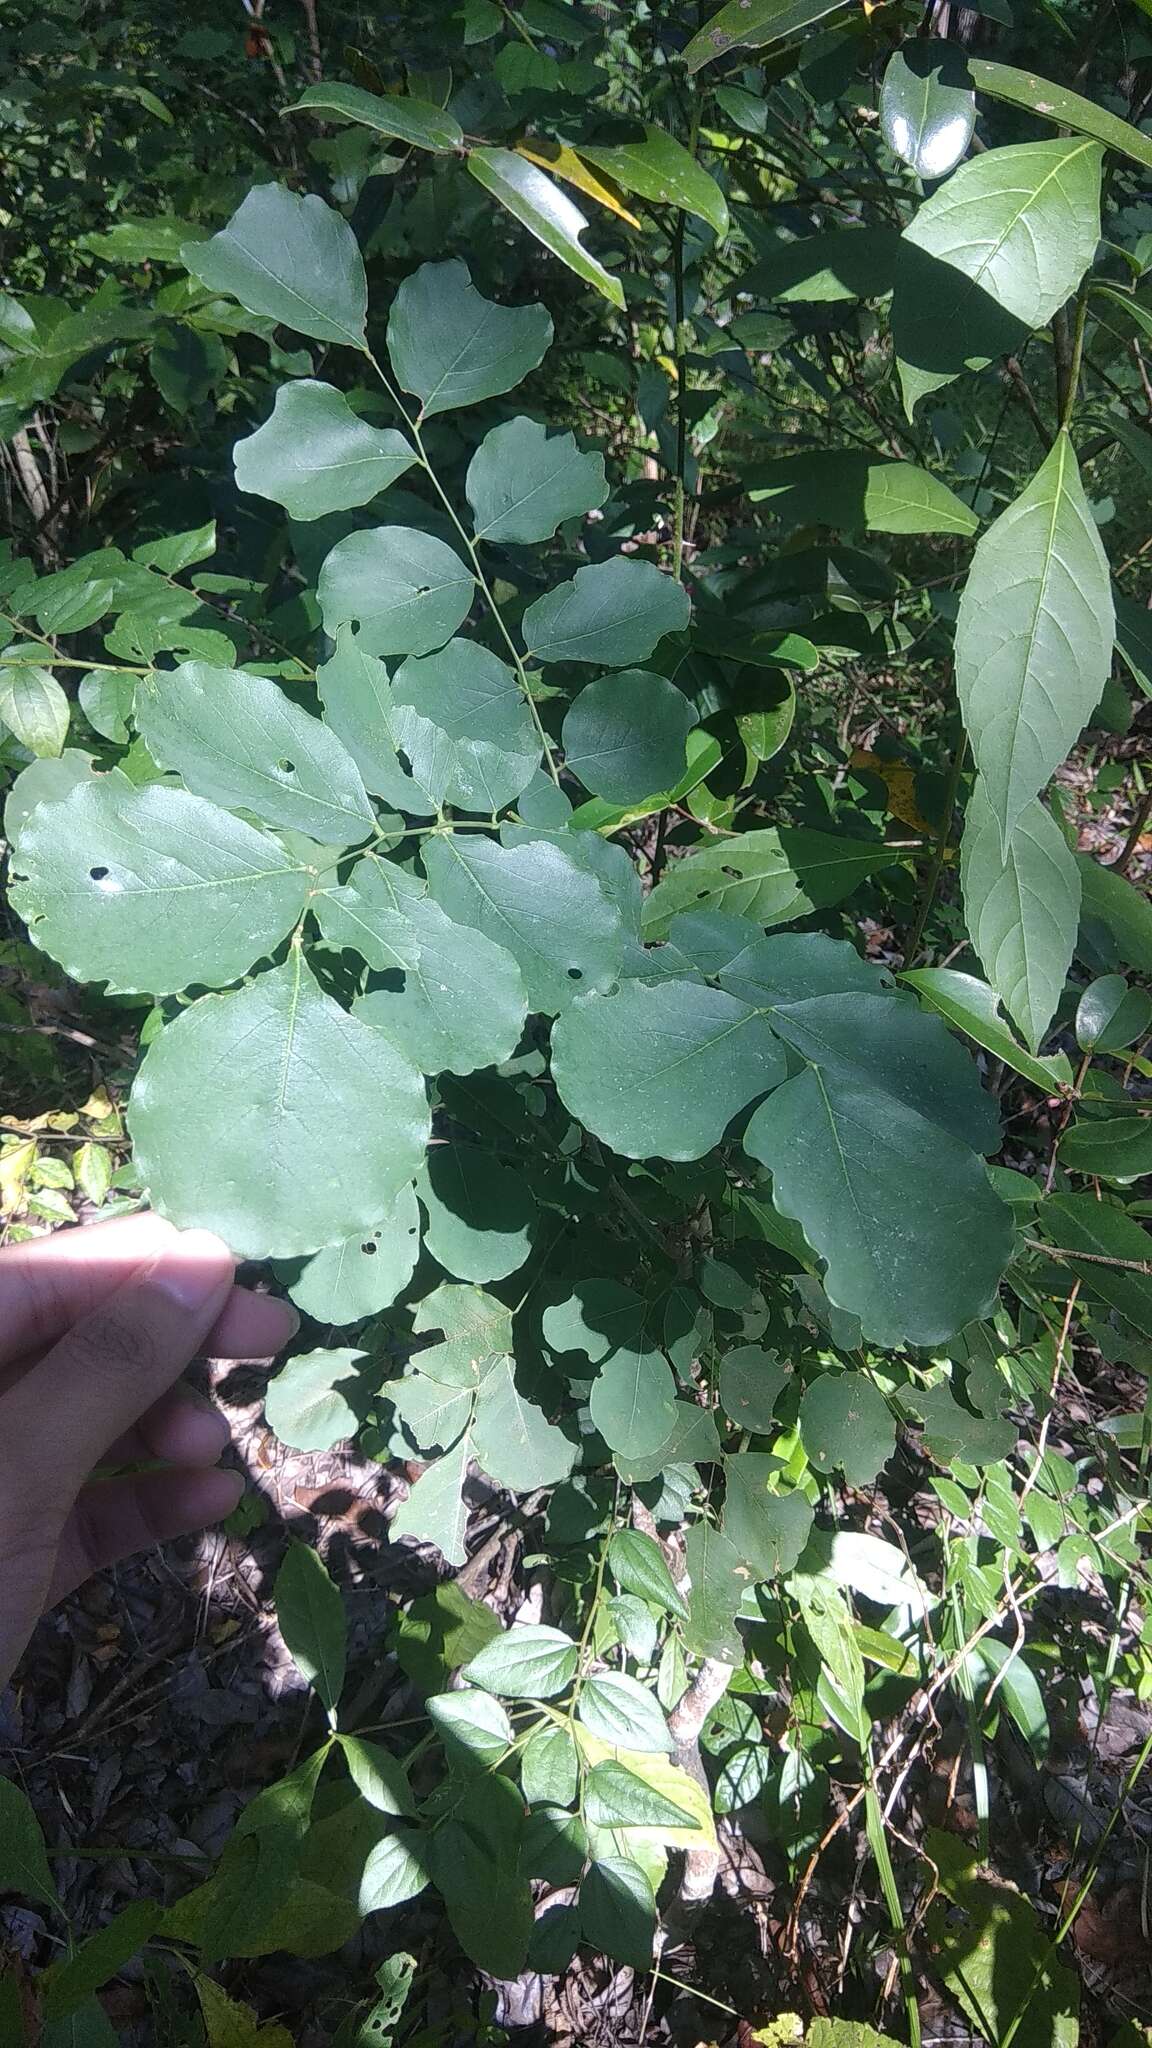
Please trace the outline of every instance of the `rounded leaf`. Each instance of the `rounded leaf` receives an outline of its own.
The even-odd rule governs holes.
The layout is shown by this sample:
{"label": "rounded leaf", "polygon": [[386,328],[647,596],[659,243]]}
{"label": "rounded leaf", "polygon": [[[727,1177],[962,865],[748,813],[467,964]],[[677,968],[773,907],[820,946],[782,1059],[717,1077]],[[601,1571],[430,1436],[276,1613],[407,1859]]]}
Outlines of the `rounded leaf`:
{"label": "rounded leaf", "polygon": [[344,394],[328,384],[310,379],[299,379],[280,386],[270,418],[254,433],[236,442],[233,452],[237,488],[278,502],[297,520],[312,520],[333,512],[364,505],[403,474],[418,457],[396,429],[374,429],[354,412]]}
{"label": "rounded leaf", "polygon": [[338,543],[321,566],[317,590],[326,633],[335,638],[340,625],[356,624],[355,645],[366,653],[381,656],[425,655],[442,646],[463,624],[471,605],[475,586],[471,572],[448,544],[416,528],[394,526],[353,533]]}
{"label": "rounded leaf", "polygon": [[656,673],[639,670],[628,670],[596,679],[582,690],[567,713],[562,732],[566,767],[594,794],[618,804],[627,804],[674,787],[684,773],[686,735],[699,722],[692,705],[676,685]]}

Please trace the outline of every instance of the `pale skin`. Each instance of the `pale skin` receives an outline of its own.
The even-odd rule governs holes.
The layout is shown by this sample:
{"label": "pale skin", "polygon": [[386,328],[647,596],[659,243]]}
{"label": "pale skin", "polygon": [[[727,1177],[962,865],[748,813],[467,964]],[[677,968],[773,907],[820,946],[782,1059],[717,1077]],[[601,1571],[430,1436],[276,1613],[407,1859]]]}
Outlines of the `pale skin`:
{"label": "pale skin", "polygon": [[[180,1232],[157,1216],[141,1214],[9,1247],[0,1253],[0,1443],[5,1453],[0,1488],[0,1686],[10,1677],[40,1615],[97,1570],[144,1548],[217,1522],[236,1506],[244,1489],[242,1476],[217,1464],[230,1439],[224,1416],[179,1380],[193,1357],[269,1358],[291,1339],[299,1320],[288,1303],[235,1286],[235,1260],[222,1241],[206,1231]],[[93,1478],[99,1468],[135,1465],[162,1468]]]}

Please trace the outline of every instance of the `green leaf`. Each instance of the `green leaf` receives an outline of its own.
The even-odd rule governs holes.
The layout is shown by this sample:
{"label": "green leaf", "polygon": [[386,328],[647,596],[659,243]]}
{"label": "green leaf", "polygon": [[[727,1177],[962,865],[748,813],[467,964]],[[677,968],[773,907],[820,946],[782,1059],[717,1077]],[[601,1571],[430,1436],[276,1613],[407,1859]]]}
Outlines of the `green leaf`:
{"label": "green leaf", "polygon": [[1023,812],[1065,756],[1100,699],[1110,668],[1114,625],[1108,565],[1067,435],[1062,433],[1026,490],[979,541],[960,604],[956,636],[956,683],[962,711],[989,804],[1005,846]]}
{"label": "green leaf", "polygon": [[1064,140],[989,149],[965,163],[924,202],[904,234],[893,311],[893,335],[908,414],[920,397],[969,367],[981,367],[995,355],[1015,352],[1030,331],[1047,323],[1069,298],[1093,260],[1100,234],[1099,210],[1101,150],[1095,143]]}
{"label": "green leaf", "polygon": [[697,714],[682,692],[663,676],[640,670],[627,670],[598,678],[581,690],[566,715],[562,732],[566,767],[593,793],[617,805],[639,801],[653,791],[673,787],[684,772],[686,735],[697,724]]}
{"label": "green leaf", "polygon": [[1079,869],[1061,830],[1041,803],[1034,799],[1019,813],[1005,847],[982,779],[978,776],[969,799],[961,848],[961,874],[966,924],[992,988],[1034,1051],[1055,1015],[1071,962],[1079,924],[1081,894]]}
{"label": "green leaf", "polygon": [[511,1491],[520,1494],[560,1483],[573,1471],[579,1455],[579,1445],[547,1418],[540,1406],[524,1397],[516,1384],[514,1362],[505,1355],[482,1380],[477,1399],[473,1438],[476,1461],[488,1476]]}
{"label": "green leaf", "polygon": [[784,243],[739,280],[740,289],[771,301],[803,303],[882,298],[892,291],[901,238],[892,228],[839,228]]}
{"label": "green leaf", "polygon": [[5,665],[0,656],[0,720],[20,743],[36,756],[46,758],[60,756],[66,742],[70,719],[70,706],[64,691],[49,669],[38,664],[29,657],[44,654],[46,650],[38,643],[17,643],[5,650],[12,665]]}
{"label": "green leaf", "polygon": [[342,217],[315,195],[297,195],[281,185],[269,184],[251,189],[225,228],[206,242],[186,243],[180,252],[185,265],[209,290],[235,297],[246,309],[318,339],[364,350],[367,295],[365,272],[354,234]]}
{"label": "green leaf", "polygon": [[447,1387],[417,1371],[398,1382],[389,1382],[382,1392],[392,1403],[395,1418],[404,1434],[418,1453],[425,1455],[450,1449],[469,1425],[473,1404],[472,1390],[467,1387]]}
{"label": "green leaf", "polygon": [[545,1723],[532,1733],[521,1754],[521,1783],[525,1799],[530,1803],[565,1807],[574,1803],[578,1788],[578,1756],[572,1736],[566,1727]]}
{"label": "green leaf", "polygon": [[549,1699],[566,1690],[575,1675],[579,1656],[578,1645],[556,1628],[532,1624],[517,1624],[492,1641],[463,1669],[466,1680],[500,1696],[510,1698]]}
{"label": "green leaf", "polygon": [[279,1439],[293,1449],[322,1452],[355,1436],[360,1418],[340,1388],[344,1384],[361,1385],[358,1362],[365,1355],[353,1349],[330,1349],[296,1355],[270,1380],[265,1401],[266,1421]]}
{"label": "green leaf", "polygon": [[651,1968],[657,1920],[655,1898],[649,1877],[638,1864],[626,1858],[603,1858],[592,1863],[580,1881],[579,1912],[582,1937],[594,1948],[643,1974]]}
{"label": "green leaf", "polygon": [[0,1778],[0,1889],[15,1892],[55,1911],[62,1911],[57,1890],[50,1871],[43,1834],[27,1795],[9,1779]]}
{"label": "green leaf", "polygon": [[474,516],[476,541],[526,543],[550,539],[562,523],[602,505],[609,492],[601,453],[581,451],[572,432],[549,434],[546,427],[527,417],[518,416],[490,430],[471,459],[466,478],[466,492]]}
{"label": "green leaf", "polygon": [[501,1624],[490,1608],[465,1594],[453,1581],[443,1582],[418,1598],[397,1616],[394,1633],[394,1645],[400,1666],[425,1695],[445,1688],[451,1675],[501,1630]]}
{"label": "green leaf", "polygon": [[465,141],[462,129],[451,115],[423,99],[405,95],[377,95],[354,85],[339,83],[322,83],[307,87],[296,102],[281,111],[285,114],[313,111],[366,127],[385,136],[431,152],[442,153],[460,149]]}
{"label": "green leaf", "polygon": [[926,1934],[932,1949],[934,1971],[984,2041],[1001,2042],[1010,2037],[1021,2048],[1075,2048],[1079,2038],[1079,1978],[1062,1961],[1047,1936],[1032,1903],[1014,1888],[981,1875],[970,1847],[942,1830],[929,1829],[924,1842],[937,1870],[941,1894],[927,1915]]}
{"label": "green leaf", "polygon": [[129,737],[129,723],[134,710],[136,678],[111,670],[97,670],[82,679],[78,693],[81,708],[89,723],[97,733],[119,745],[127,744]]}
{"label": "green leaf", "polygon": [[476,1762],[486,1766],[496,1765],[515,1743],[515,1733],[506,1711],[496,1698],[472,1687],[427,1700],[427,1710],[451,1760],[468,1768]]}
{"label": "green leaf", "polygon": [[325,995],[297,955],[293,961],[229,995],[203,998],[184,1011],[151,1042],[132,1092],[128,1119],[140,1172],[155,1207],[182,1228],[195,1224],[217,1231],[239,1256],[257,1257],[302,1255],[378,1222],[382,1210],[414,1176],[428,1140],[430,1119],[422,1078],[382,1035]]}
{"label": "green leaf", "polygon": [[443,1895],[451,1927],[467,1956],[497,1978],[517,1978],[524,1966],[533,1923],[532,1894],[527,1880],[520,1874],[519,1863],[524,1814],[521,1796],[509,1779],[496,1775],[475,1776],[450,1818],[437,1829],[430,1843],[430,1868],[433,1880]]}
{"label": "green leaf", "polygon": [[719,186],[684,146],[659,126],[644,124],[644,141],[604,146],[580,143],[580,156],[607,174],[626,190],[655,203],[668,204],[702,218],[722,240],[729,227],[728,207]]}
{"label": "green leaf", "polygon": [[963,52],[958,44],[930,39],[905,42],[889,59],[882,84],[879,109],[881,131],[891,151],[923,180],[943,178],[967,152],[975,124],[975,99]]}
{"label": "green leaf", "polygon": [[457,258],[446,262],[425,264],[399,286],[388,321],[388,351],[400,387],[418,396],[422,418],[512,390],[539,363],[553,340],[552,318],[540,304],[514,308],[501,307],[484,298],[472,285],[467,265]]}
{"label": "green leaf", "polygon": [[590,663],[624,669],[646,658],[665,635],[686,629],[692,608],[683,587],[651,563],[620,555],[578,570],[575,577],[535,601],[525,612],[522,627],[529,654],[539,661]]}
{"label": "green leaf", "polygon": [[728,837],[677,860],[647,899],[644,912],[645,936],[654,940],[667,936],[669,920],[680,912],[717,909],[765,925],[786,922],[835,905],[875,873],[901,858],[899,851],[875,841],[833,836],[804,827],[763,828]]}
{"label": "green leaf", "polygon": [[76,787],[92,780],[96,771],[96,763],[92,755],[70,747],[60,756],[34,760],[21,770],[7,792],[3,815],[3,832],[10,845],[15,847],[28,820],[39,805],[60,803]]}
{"label": "green leaf", "polygon": [[798,1422],[809,1461],[822,1473],[842,1468],[849,1487],[869,1487],[896,1447],[896,1426],[887,1403],[870,1378],[864,1372],[823,1373],[806,1388],[800,1407]]}
{"label": "green leaf", "polygon": [[614,1462],[621,1477],[628,1485],[641,1485],[663,1476],[670,1466],[711,1462],[720,1456],[720,1445],[716,1424],[711,1411],[692,1402],[679,1400],[674,1403],[673,1422],[668,1434],[655,1452],[648,1456],[625,1458],[617,1454]]}
{"label": "green leaf", "polygon": [[475,929],[513,955],[521,970],[530,1010],[556,1015],[584,991],[606,988],[614,981],[622,962],[625,934],[620,912],[598,879],[561,846],[544,840],[507,848],[475,833],[426,840],[423,857],[432,895],[451,919]]}
{"label": "green leaf", "polygon": [[503,1354],[511,1354],[513,1343],[512,1312],[504,1304],[478,1287],[442,1284],[417,1305],[413,1326],[418,1335],[442,1332],[442,1342],[419,1352],[420,1371],[447,1385],[476,1387]]}
{"label": "green leaf", "polygon": [[149,366],[158,390],[175,412],[186,416],[203,405],[228,373],[229,356],[221,340],[215,334],[204,334],[181,322],[162,330],[153,343],[149,355]]}
{"label": "green leaf", "polygon": [[625,304],[622,285],[583,247],[581,239],[588,221],[560,186],[536,165],[513,151],[487,147],[470,150],[466,160],[467,171],[541,244],[619,309]]}
{"label": "green leaf", "polygon": [[1092,981],[1079,1000],[1075,1020],[1077,1040],[1082,1049],[1095,1052],[1118,1053],[1143,1036],[1152,1021],[1152,999],[1144,989],[1130,989],[1121,975],[1107,975]]}
{"label": "green leaf", "polygon": [[1152,139],[1120,117],[1084,97],[1031,72],[977,58],[967,58],[967,70],[975,89],[1026,109],[1055,124],[1093,138],[1148,168],[1152,168]]}
{"label": "green leaf", "polygon": [[369,503],[418,460],[404,437],[393,429],[377,430],[358,417],[343,393],[326,383],[301,378],[280,386],[271,417],[254,433],[238,441],[233,450],[237,488],[283,505],[293,519],[305,521]]}
{"label": "green leaf", "polygon": [[690,1582],[689,1618],[684,1631],[685,1646],[698,1655],[733,1664],[741,1662],[744,1645],[734,1622],[746,1587],[753,1576],[731,1539],[704,1519],[691,1527],[685,1542],[685,1560]]}
{"label": "green leaf", "polygon": [[691,39],[682,54],[690,74],[736,47],[759,48],[769,43],[790,38],[834,10],[839,0],[729,0]]}
{"label": "green leaf", "polygon": [[518,797],[532,779],[540,763],[540,740],[514,671],[485,648],[464,639],[454,639],[437,652],[405,661],[392,678],[390,727],[391,738],[409,762],[412,775],[438,808],[445,802],[470,811],[494,815]]}
{"label": "green leaf", "polygon": [[555,1352],[576,1351],[600,1368],[590,1396],[591,1418],[611,1448],[629,1461],[651,1455],[663,1444],[675,1420],[674,1380],[663,1353],[663,1306],[613,1279],[580,1278],[569,1300],[549,1306],[541,1320],[546,1343]]}
{"label": "green leaf", "polygon": [[1066,1131],[1060,1142],[1060,1164],[1072,1171],[1096,1175],[1125,1184],[1152,1172],[1152,1119],[1135,1115],[1099,1120],[1082,1120]]}
{"label": "green leaf", "polygon": [[355,532],[338,542],[323,562],[318,581],[318,594],[325,631],[335,639],[341,626],[356,624],[354,645],[366,653],[385,657],[432,653],[455,634],[468,615],[475,588],[473,576],[452,548],[432,534],[400,525]]}
{"label": "green leaf", "polygon": [[781,1471],[779,1460],[764,1453],[742,1452],[724,1459],[726,1481],[722,1531],[753,1578],[772,1579],[783,1577],[794,1568],[807,1543],[813,1524],[813,1509],[801,1491],[773,1491],[770,1483]]}
{"label": "green leaf", "polygon": [[335,629],[336,650],[329,660],[317,667],[316,680],[326,722],[347,747],[367,788],[404,812],[420,817],[434,815],[435,802],[401,765],[391,733],[392,699],[388,673],[383,663],[363,648],[348,623]]}
{"label": "green leaf", "polygon": [[[456,1142],[431,1148],[416,1186],[427,1216],[425,1246],[446,1272],[458,1280],[476,1282],[500,1280],[519,1270],[531,1253],[538,1206],[520,1171],[501,1163],[494,1155],[472,1144]],[[360,1005],[359,1014],[370,1014],[367,1005]]]}
{"label": "green leaf", "polygon": [[302,915],[312,875],[279,841],[193,795],[158,784],[135,789],[124,777],[110,775],[78,784],[62,802],[38,806],[25,824],[14,860],[12,900],[34,940],[79,981],[104,981],[116,992],[170,993],[192,984],[215,986],[230,983],[278,945]]}
{"label": "green leaf", "polygon": [[588,1678],[580,1690],[576,1710],[578,1720],[594,1734],[614,1745],[642,1751],[672,1753],[673,1744],[664,1715],[652,1693],[635,1679],[617,1672],[600,1672]]}
{"label": "green leaf", "polygon": [[52,1965],[39,1980],[44,2021],[49,2024],[76,2014],[85,2001],[122,1970],[157,1929],[163,1917],[163,1908],[150,1901],[137,1901],[123,1908],[109,1923],[80,1944],[71,1955]]}
{"label": "green leaf", "polygon": [[420,1246],[420,1218],[413,1186],[401,1187],[387,1213],[372,1225],[319,1250],[287,1289],[294,1303],[317,1322],[339,1326],[358,1322],[392,1305],[414,1272]]}
{"label": "green leaf", "polygon": [[796,525],[818,523],[849,530],[860,527],[879,532],[972,535],[980,524],[976,514],[944,482],[912,463],[880,459],[863,452],[811,450],[801,455],[782,456],[756,466],[746,475],[747,496]]}
{"label": "green leaf", "polygon": [[355,763],[332,731],[300,709],[267,677],[192,661],[141,681],[137,694],[137,724],[148,751],[161,766],[175,770],[196,794],[231,809],[245,809],[271,824],[299,831],[324,844],[346,846],[370,836],[374,816]]}
{"label": "green leaf", "polygon": [[1060,1260],[1060,1271],[1065,1280],[1078,1278],[1085,1293],[1103,1298],[1143,1332],[1152,1332],[1152,1275],[1105,1263],[1116,1260],[1146,1267],[1152,1264],[1152,1235],[1122,1209],[1089,1193],[1063,1193],[1047,1197],[1037,1213],[1038,1230],[1049,1242],[1071,1252],[1087,1252],[1093,1262],[1076,1263],[1075,1258]]}
{"label": "green leaf", "polygon": [[[601,1828],[672,1828],[677,1834],[699,1828],[699,1823],[687,1805],[681,1806],[648,1781],[646,1772],[641,1773],[649,1758],[639,1755],[634,1759],[638,1768],[634,1771],[616,1757],[604,1757],[600,1750],[601,1760],[595,1762],[587,1776],[585,1792],[585,1816],[590,1826]],[[587,1738],[578,1736],[581,1748],[586,1748]],[[597,1731],[593,1731],[597,1742],[604,1740]]]}
{"label": "green leaf", "polygon": [[291,1541],[275,1581],[276,1621],[288,1651],[304,1678],[311,1684],[331,1716],[335,1715],[344,1682],[346,1651],[346,1630],[342,1597],[318,1554],[309,1544]]}
{"label": "green leaf", "polygon": [[774,1408],[791,1377],[790,1372],[780,1361],[777,1353],[754,1346],[741,1346],[727,1352],[721,1361],[718,1388],[721,1406],[730,1420],[740,1428],[755,1433],[770,1433],[779,1427],[774,1418]]}
{"label": "green leaf", "polygon": [[1040,1687],[1034,1674],[1018,1650],[992,1636],[986,1636],[968,1651],[964,1661],[976,1692],[977,1711],[992,1682],[996,1683],[998,1695],[1041,1766],[1047,1761],[1051,1740],[1049,1722]]}
{"label": "green leaf", "polygon": [[392,1816],[412,1816],[415,1811],[415,1805],[402,1762],[379,1744],[356,1736],[341,1734],[338,1738],[353,1783],[375,1811]]}
{"label": "green leaf", "polygon": [[419,1895],[429,1883],[426,1855],[426,1837],[409,1828],[393,1830],[373,1846],[364,1863],[357,1899],[360,1914],[365,1915],[378,1910],[389,1910]]}
{"label": "green leaf", "polygon": [[1133,678],[1145,696],[1152,698],[1152,615],[1145,606],[1114,591],[1113,596],[1116,619],[1116,650],[1122,657]]}
{"label": "green leaf", "polygon": [[404,1535],[432,1543],[441,1551],[447,1563],[460,1567],[466,1560],[465,1536],[470,1513],[462,1495],[471,1450],[470,1435],[466,1432],[449,1452],[428,1467],[412,1487],[407,1499],[398,1508],[389,1525],[389,1537],[394,1541]]}
{"label": "green leaf", "polygon": [[612,1148],[630,1158],[697,1159],[719,1143],[731,1119],[753,1098],[784,1078],[785,1060],[769,1026],[755,1008],[726,991],[675,978],[656,985],[638,980],[622,981],[612,994],[582,996],[557,1023],[553,1035],[553,1079],[563,1102],[577,1118]]}
{"label": "green leaf", "polygon": [[618,1530],[611,1536],[608,1549],[608,1567],[617,1585],[681,1619],[687,1619],[687,1605],[675,1585],[661,1549],[652,1537],[635,1530]]}
{"label": "green leaf", "polygon": [[396,887],[412,880],[392,864],[371,857],[358,865],[347,885],[317,894],[312,901],[325,935],[331,942],[354,946],[373,967],[403,973],[403,987],[378,989],[357,1000],[353,1012],[375,1026],[423,1071],[467,1073],[509,1059],[519,1042],[527,1007],[520,971],[509,950],[468,926],[454,923],[431,897]]}
{"label": "green leaf", "polygon": [[1152,902],[1123,876],[1102,865],[1090,855],[1076,855],[1081,877],[1083,919],[1097,921],[1106,927],[1125,965],[1144,974],[1152,974]]}
{"label": "green leaf", "polygon": [[1026,1052],[1014,1038],[999,1013],[999,1007],[994,991],[976,978],[950,969],[928,969],[905,972],[899,978],[914,988],[918,995],[949,1023],[1049,1094],[1071,1085],[1072,1071],[1066,1056],[1060,1053],[1041,1060]]}

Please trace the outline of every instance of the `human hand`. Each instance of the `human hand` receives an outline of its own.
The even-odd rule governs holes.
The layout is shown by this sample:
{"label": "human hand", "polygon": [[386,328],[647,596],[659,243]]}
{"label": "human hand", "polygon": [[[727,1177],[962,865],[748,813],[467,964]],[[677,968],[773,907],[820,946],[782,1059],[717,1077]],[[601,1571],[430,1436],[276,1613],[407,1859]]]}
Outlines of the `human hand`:
{"label": "human hand", "polygon": [[[241,1475],[215,1467],[230,1438],[225,1418],[176,1380],[197,1353],[236,1358],[271,1356],[293,1336],[299,1318],[287,1302],[234,1287],[235,1260],[221,1240],[202,1230],[181,1233],[156,1215],[141,1214],[16,1245],[0,1252],[0,1666],[0,1685],[8,1678],[40,1614],[97,1570],[138,1550],[217,1521],[235,1508],[244,1489]],[[159,1461],[165,1469],[92,1481],[94,1467]]]}

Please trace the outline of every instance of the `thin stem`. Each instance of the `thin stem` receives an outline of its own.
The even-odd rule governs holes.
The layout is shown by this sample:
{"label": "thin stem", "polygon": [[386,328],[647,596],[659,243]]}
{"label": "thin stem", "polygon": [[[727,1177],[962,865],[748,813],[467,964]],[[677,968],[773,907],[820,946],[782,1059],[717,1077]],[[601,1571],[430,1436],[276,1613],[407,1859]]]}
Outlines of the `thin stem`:
{"label": "thin stem", "polygon": [[1066,371],[1066,378],[1060,422],[1060,431],[1068,431],[1078,398],[1088,307],[1087,293],[1078,299],[1070,354]]}
{"label": "thin stem", "polygon": [[921,944],[926,926],[935,898],[949,842],[960,782],[967,751],[967,735],[963,733],[955,751],[943,804],[941,825],[911,935],[904,951],[904,964],[909,967],[914,961]]}
{"label": "thin stem", "polygon": [[492,618],[510,654],[521,689],[533,719],[552,780],[559,788],[560,778],[549,740],[532,693],[524,661],[505,623],[479,559],[474,541],[461,521],[428,456],[417,420],[409,413],[400,396],[374,355],[366,350],[366,356],[412,435],[419,462],[467,552],[474,576],[482,592]]}
{"label": "thin stem", "polygon": [[677,383],[676,454],[674,492],[674,522],[672,572],[677,581],[681,578],[683,561],[687,443],[686,391],[687,373],[686,352],[684,348],[685,300],[684,279],[684,216],[681,211],[677,216],[673,237],[675,334],[674,339],[674,355]]}
{"label": "thin stem", "polygon": [[1124,874],[1142,838],[1152,812],[1152,785],[1149,786],[1136,809],[1121,853],[1111,865],[1113,872]]}

